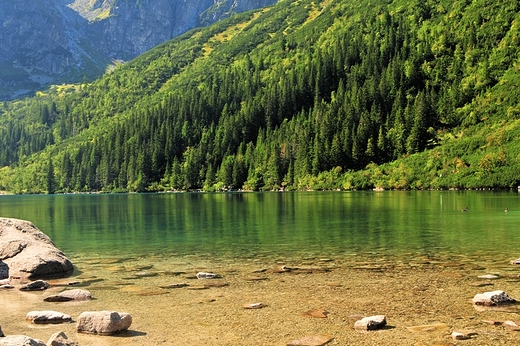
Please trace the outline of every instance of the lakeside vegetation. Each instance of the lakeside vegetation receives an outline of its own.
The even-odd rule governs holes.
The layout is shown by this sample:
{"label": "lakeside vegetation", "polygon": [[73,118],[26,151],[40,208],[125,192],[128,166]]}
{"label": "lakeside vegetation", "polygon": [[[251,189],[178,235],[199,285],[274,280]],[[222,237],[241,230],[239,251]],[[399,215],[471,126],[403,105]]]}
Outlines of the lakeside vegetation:
{"label": "lakeside vegetation", "polygon": [[164,191],[198,189],[209,191],[228,189],[265,190],[375,189],[516,188],[520,183],[520,92],[520,3],[510,0],[495,3],[486,0],[372,1],[281,1],[271,8],[237,15],[207,28],[197,29],[159,46],[91,83],[69,88],[68,93],[57,87],[27,99],[0,104],[0,189],[16,193]]}

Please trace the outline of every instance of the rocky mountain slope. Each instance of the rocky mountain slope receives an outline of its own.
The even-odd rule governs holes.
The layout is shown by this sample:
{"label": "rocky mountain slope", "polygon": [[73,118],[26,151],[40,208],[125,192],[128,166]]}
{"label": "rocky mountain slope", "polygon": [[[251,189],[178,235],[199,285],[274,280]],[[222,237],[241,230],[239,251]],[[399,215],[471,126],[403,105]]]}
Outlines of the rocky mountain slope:
{"label": "rocky mountain slope", "polygon": [[157,45],[195,27],[212,23],[235,13],[274,4],[277,0],[200,0],[196,1],[176,0],[129,0],[42,0],[34,3],[25,1],[14,0],[6,3],[0,9],[0,38],[2,45],[0,52],[0,100],[10,99],[31,92],[49,84],[79,81],[84,78],[93,78],[100,75],[113,60],[129,60]]}

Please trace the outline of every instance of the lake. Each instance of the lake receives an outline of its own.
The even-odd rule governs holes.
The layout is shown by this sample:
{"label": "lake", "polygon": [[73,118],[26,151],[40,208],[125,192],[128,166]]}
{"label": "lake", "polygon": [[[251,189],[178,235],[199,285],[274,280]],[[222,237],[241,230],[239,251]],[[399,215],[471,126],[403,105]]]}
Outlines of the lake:
{"label": "lake", "polygon": [[[56,245],[67,254],[82,257],[98,256],[102,257],[162,255],[169,256],[197,256],[224,259],[290,257],[387,256],[431,255],[496,256],[518,257],[520,245],[520,205],[517,192],[437,191],[386,191],[380,192],[212,193],[128,194],[0,196],[0,216],[29,220],[53,239]],[[468,212],[461,211],[468,206]]]}
{"label": "lake", "polygon": [[[479,344],[517,344],[517,332],[504,333],[502,327],[480,323],[481,320],[514,320],[520,310],[475,311],[470,299],[480,291],[500,289],[520,298],[518,267],[510,265],[508,261],[520,257],[520,206],[517,192],[437,191],[354,192],[234,193],[202,193],[0,196],[0,216],[30,220],[62,249],[77,268],[73,277],[52,283],[53,287],[43,292],[2,291],[0,298],[3,313],[0,324],[6,334],[23,334],[45,340],[57,331],[63,331],[82,346],[173,345],[281,345],[308,335],[332,335],[339,345],[405,345],[444,343],[451,340],[449,328],[471,329],[477,333]],[[134,318],[131,329],[122,335],[107,337],[76,333],[75,324],[53,325],[31,325],[24,320],[27,311],[55,309],[76,318],[84,311],[108,310],[130,312]],[[71,281],[93,293],[94,300],[82,303],[47,303],[41,299],[67,288],[58,285]],[[353,331],[352,316],[387,314],[391,328],[369,335]],[[406,328],[437,323],[445,327],[426,333],[412,333]],[[197,280],[195,274],[202,271],[222,275],[219,280]],[[316,310],[331,313],[328,318],[309,318],[304,312]],[[266,305],[265,309],[251,311],[243,308],[243,304],[259,302]],[[480,275],[499,274],[498,280],[483,283]],[[292,271],[278,270],[287,265]]]}

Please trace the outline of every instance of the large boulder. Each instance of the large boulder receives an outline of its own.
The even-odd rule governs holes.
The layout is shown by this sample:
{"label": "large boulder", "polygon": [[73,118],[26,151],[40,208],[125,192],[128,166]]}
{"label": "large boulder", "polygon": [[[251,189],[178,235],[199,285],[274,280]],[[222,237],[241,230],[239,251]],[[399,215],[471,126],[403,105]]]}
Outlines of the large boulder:
{"label": "large boulder", "polygon": [[127,330],[130,326],[132,322],[131,314],[108,311],[91,311],[81,313],[77,321],[76,328],[78,332],[95,334],[110,335],[115,334],[121,331]]}
{"label": "large boulder", "polygon": [[60,250],[56,248],[51,239],[37,228],[30,222],[22,220],[6,218],[0,218],[0,279],[9,278],[33,279],[40,278],[66,277],[73,273],[73,265],[64,254]]}

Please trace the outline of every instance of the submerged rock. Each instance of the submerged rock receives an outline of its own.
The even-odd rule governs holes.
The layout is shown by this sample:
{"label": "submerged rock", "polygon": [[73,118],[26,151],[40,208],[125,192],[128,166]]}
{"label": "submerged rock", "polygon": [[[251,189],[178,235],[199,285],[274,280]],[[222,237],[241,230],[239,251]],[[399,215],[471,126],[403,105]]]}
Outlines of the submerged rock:
{"label": "submerged rock", "polygon": [[516,300],[507,295],[504,291],[498,290],[497,291],[493,291],[475,295],[472,300],[475,305],[490,306],[502,305],[507,304],[511,304],[516,302]]}
{"label": "submerged rock", "polygon": [[243,305],[243,308],[246,309],[260,309],[265,307],[267,305],[263,305],[265,304],[258,302],[260,303],[248,303]]}
{"label": "submerged rock", "polygon": [[26,321],[36,324],[57,324],[62,323],[71,322],[72,320],[71,316],[66,314],[55,311],[32,311],[26,314]]}
{"label": "submerged rock", "polygon": [[483,279],[492,280],[498,279],[499,277],[498,275],[488,274],[484,275],[478,276],[479,279]]}
{"label": "submerged rock", "polygon": [[64,332],[57,332],[51,336],[47,343],[48,346],[78,346],[78,343],[75,342],[68,339],[68,338]]}
{"label": "submerged rock", "polygon": [[20,290],[25,291],[39,291],[48,289],[50,286],[48,283],[42,280],[36,280],[38,281],[34,281],[22,286],[20,289]]}
{"label": "submerged rock", "polygon": [[329,343],[334,340],[334,338],[329,336],[328,336],[316,335],[318,336],[307,336],[300,339],[291,341],[292,342],[287,343],[287,346],[320,346],[325,345]]}
{"label": "submerged rock", "polygon": [[316,318],[327,318],[327,315],[330,313],[327,311],[322,309],[318,309],[316,310],[310,310],[303,313],[304,317],[305,316]]}
{"label": "submerged rock", "polygon": [[73,289],[71,290],[67,290],[60,293],[59,294],[50,296],[46,298],[44,298],[44,301],[51,302],[56,302],[79,301],[84,301],[91,300],[92,296],[90,292],[85,290],[79,289]]}
{"label": "submerged rock", "polygon": [[37,339],[34,339],[24,335],[11,335],[13,336],[9,336],[0,338],[0,346],[47,346],[44,342]]}
{"label": "submerged rock", "polygon": [[508,321],[504,321],[502,324],[505,328],[516,331],[520,331],[520,326],[518,325],[513,321],[512,321],[506,320]]}
{"label": "submerged rock", "polygon": [[213,273],[204,272],[200,272],[196,274],[197,279],[214,279],[221,278],[221,276],[217,274]]}
{"label": "submerged rock", "polygon": [[86,333],[107,335],[111,335],[128,329],[132,322],[132,316],[127,313],[122,313],[110,311],[93,311],[91,312],[84,312],[79,316],[76,327],[77,331],[82,333]]}
{"label": "submerged rock", "polygon": [[453,340],[468,340],[477,335],[477,333],[476,332],[468,331],[464,331],[461,330],[457,331],[453,331],[451,335]]}
{"label": "submerged rock", "polygon": [[445,323],[434,323],[436,324],[420,325],[408,327],[406,328],[411,332],[417,333],[434,332],[441,331],[445,330],[449,328],[449,325]]}
{"label": "submerged rock", "polygon": [[386,326],[387,323],[386,318],[384,315],[378,315],[374,316],[366,317],[362,319],[355,322],[354,327],[357,330],[362,331],[375,330],[380,329]]}
{"label": "submerged rock", "polygon": [[5,218],[0,218],[0,279],[11,277],[35,279],[49,277],[64,277],[70,275],[73,270],[72,264],[64,254],[56,248],[51,239],[37,228],[31,222],[22,220]]}

